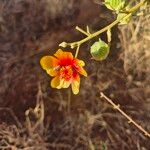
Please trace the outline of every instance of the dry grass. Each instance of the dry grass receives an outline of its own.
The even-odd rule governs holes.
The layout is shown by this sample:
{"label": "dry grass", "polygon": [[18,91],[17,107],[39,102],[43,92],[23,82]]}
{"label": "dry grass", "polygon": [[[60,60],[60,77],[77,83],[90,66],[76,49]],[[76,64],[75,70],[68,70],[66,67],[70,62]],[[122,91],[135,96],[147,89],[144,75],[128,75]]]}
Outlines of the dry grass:
{"label": "dry grass", "polygon": [[[86,79],[82,79],[80,94],[76,96],[70,95],[69,90],[54,90],[49,87],[49,77],[45,75],[39,65],[39,60],[42,55],[49,53],[48,49],[52,48],[57,49],[56,45],[60,42],[67,39],[68,41],[75,40],[81,37],[72,30],[74,25],[90,24],[91,30],[97,30],[99,27],[109,23],[111,15],[103,7],[99,11],[99,6],[89,1],[69,1],[67,0],[63,3],[52,0],[42,1],[37,2],[28,0],[18,2],[13,0],[9,2],[3,1],[0,2],[0,28],[1,32],[0,37],[0,75],[0,108],[0,149],[10,150],[16,150],[20,149],[29,150],[96,150],[137,150],[148,150],[150,146],[149,139],[140,132],[135,127],[128,123],[126,119],[112,108],[107,102],[100,98],[99,91],[103,92],[117,103],[121,105],[122,109],[147,130],[150,131],[150,98],[150,82],[150,66],[150,54],[149,50],[150,44],[149,9],[145,9],[145,15],[139,18],[133,19],[128,25],[114,28],[113,35],[112,48],[108,60],[101,62],[97,62],[90,60],[89,47],[83,47],[80,52],[79,57],[85,60],[87,70],[89,75]],[[68,100],[72,100],[68,109]],[[87,9],[89,10],[87,16],[85,12]],[[100,12],[100,19],[96,12]],[[104,40],[106,35],[101,35]],[[62,13],[65,7],[65,14]]]}
{"label": "dry grass", "polygon": [[[148,107],[149,109],[149,100],[150,86],[149,88],[150,82],[149,74],[150,72],[150,53],[149,49],[150,43],[149,45],[150,37],[150,26],[149,22],[150,18],[149,12],[150,14],[150,7],[143,11],[145,15],[135,19],[127,26],[129,27],[123,27],[121,28],[122,38],[122,44],[125,50],[123,58],[124,62],[124,69],[127,75],[128,83],[128,87],[129,89],[133,88],[130,93],[133,95],[135,100],[140,101],[144,101],[147,106],[146,110]],[[143,93],[143,98],[137,95],[140,93]],[[128,33],[130,34],[125,34]]]}

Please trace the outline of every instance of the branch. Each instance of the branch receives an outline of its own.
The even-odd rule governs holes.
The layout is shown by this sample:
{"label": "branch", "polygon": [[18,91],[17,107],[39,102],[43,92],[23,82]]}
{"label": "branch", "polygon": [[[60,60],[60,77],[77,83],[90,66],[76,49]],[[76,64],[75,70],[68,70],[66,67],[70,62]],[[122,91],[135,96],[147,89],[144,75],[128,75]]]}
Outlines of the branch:
{"label": "branch", "polygon": [[73,50],[73,48],[78,47],[82,44],[90,40],[104,32],[110,29],[119,23],[121,23],[119,22],[125,18],[128,18],[129,17],[143,5],[146,1],[147,0],[142,0],[141,2],[129,9],[127,14],[119,19],[117,19],[113,22],[107,26],[94,33],[90,34],[87,32],[86,32],[77,26],[76,29],[82,33],[86,35],[87,35],[87,37],[78,41],[76,41],[71,43],[63,42],[58,45],[64,47],[70,46]]}
{"label": "branch", "polygon": [[145,134],[145,136],[146,136],[150,138],[150,133],[149,133],[141,126],[137,123],[129,116],[120,108],[120,106],[115,104],[111,99],[104,95],[105,94],[101,92],[100,94],[101,98],[103,98],[115,108],[113,109],[117,109],[126,119],[127,117],[128,122],[131,123],[136,126],[139,130]]}

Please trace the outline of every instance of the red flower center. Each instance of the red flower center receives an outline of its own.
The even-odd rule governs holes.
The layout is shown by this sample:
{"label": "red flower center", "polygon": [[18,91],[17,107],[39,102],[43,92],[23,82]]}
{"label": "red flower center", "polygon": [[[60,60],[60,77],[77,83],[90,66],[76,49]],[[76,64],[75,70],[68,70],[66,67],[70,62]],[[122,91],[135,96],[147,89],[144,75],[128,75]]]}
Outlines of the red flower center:
{"label": "red flower center", "polygon": [[63,78],[68,81],[69,80],[72,78],[73,72],[72,67],[70,66],[63,66],[65,67],[61,67],[60,72],[60,78]]}
{"label": "red flower center", "polygon": [[59,65],[62,66],[66,66],[73,65],[73,60],[69,58],[67,58],[59,60]]}

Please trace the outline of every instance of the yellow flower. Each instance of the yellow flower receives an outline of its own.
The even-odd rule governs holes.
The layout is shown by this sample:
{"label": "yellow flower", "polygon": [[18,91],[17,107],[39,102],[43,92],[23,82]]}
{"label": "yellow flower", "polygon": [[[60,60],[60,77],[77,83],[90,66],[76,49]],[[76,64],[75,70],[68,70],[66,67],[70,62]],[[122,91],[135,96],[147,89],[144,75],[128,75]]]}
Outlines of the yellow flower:
{"label": "yellow flower", "polygon": [[79,74],[86,76],[87,76],[87,74],[83,67],[85,65],[84,61],[78,59],[73,57],[72,53],[70,52],[64,52],[60,49],[54,54],[54,58],[53,56],[45,56],[41,58],[40,63],[42,67],[50,76],[54,77],[51,81],[51,87],[59,89],[63,88],[67,88],[71,85],[72,90],[74,94],[78,94],[79,93],[80,81],[80,76]]}

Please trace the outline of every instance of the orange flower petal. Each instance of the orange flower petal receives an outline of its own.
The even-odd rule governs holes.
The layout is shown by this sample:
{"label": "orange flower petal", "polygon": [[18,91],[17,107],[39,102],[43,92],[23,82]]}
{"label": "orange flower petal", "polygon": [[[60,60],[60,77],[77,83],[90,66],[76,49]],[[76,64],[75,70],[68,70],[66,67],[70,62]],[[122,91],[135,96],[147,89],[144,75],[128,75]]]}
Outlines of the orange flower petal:
{"label": "orange flower petal", "polygon": [[57,89],[59,89],[63,88],[64,80],[62,79],[60,79],[60,83],[57,87]]}
{"label": "orange flower petal", "polygon": [[60,80],[59,76],[54,77],[51,81],[51,87],[54,88],[58,88],[59,90]]}
{"label": "orange flower petal", "polygon": [[78,65],[82,67],[85,66],[85,65],[84,61],[77,59],[76,60]]}
{"label": "orange flower petal", "polygon": [[57,70],[53,69],[49,69],[45,71],[47,71],[47,75],[48,74],[51,76],[57,76],[59,72]]}
{"label": "orange flower petal", "polygon": [[72,81],[67,81],[64,79],[60,79],[60,83],[58,87],[57,88],[59,89],[64,88],[68,88],[70,86],[71,82]]}
{"label": "orange flower petal", "polygon": [[73,60],[73,56],[71,52],[64,52],[64,58],[68,59]]}
{"label": "orange flower petal", "polygon": [[53,55],[56,56],[57,58],[61,58],[62,57],[64,52],[60,49],[58,49],[58,51]]}
{"label": "orange flower petal", "polygon": [[68,88],[70,86],[71,82],[72,81],[68,81],[64,80],[63,84],[63,88]]}
{"label": "orange flower petal", "polygon": [[79,92],[80,83],[80,79],[79,74],[72,82],[71,84],[72,90],[74,94],[78,94]]}
{"label": "orange flower petal", "polygon": [[58,64],[58,60],[55,58],[51,56],[45,56],[41,58],[40,63],[43,69],[47,70],[57,66]]}
{"label": "orange flower petal", "polygon": [[87,72],[81,67],[80,66],[77,70],[80,74],[86,77],[87,77]]}
{"label": "orange flower petal", "polygon": [[73,57],[73,56],[71,52],[64,52],[60,49],[54,54],[59,60],[66,59],[71,59],[72,61]]}

